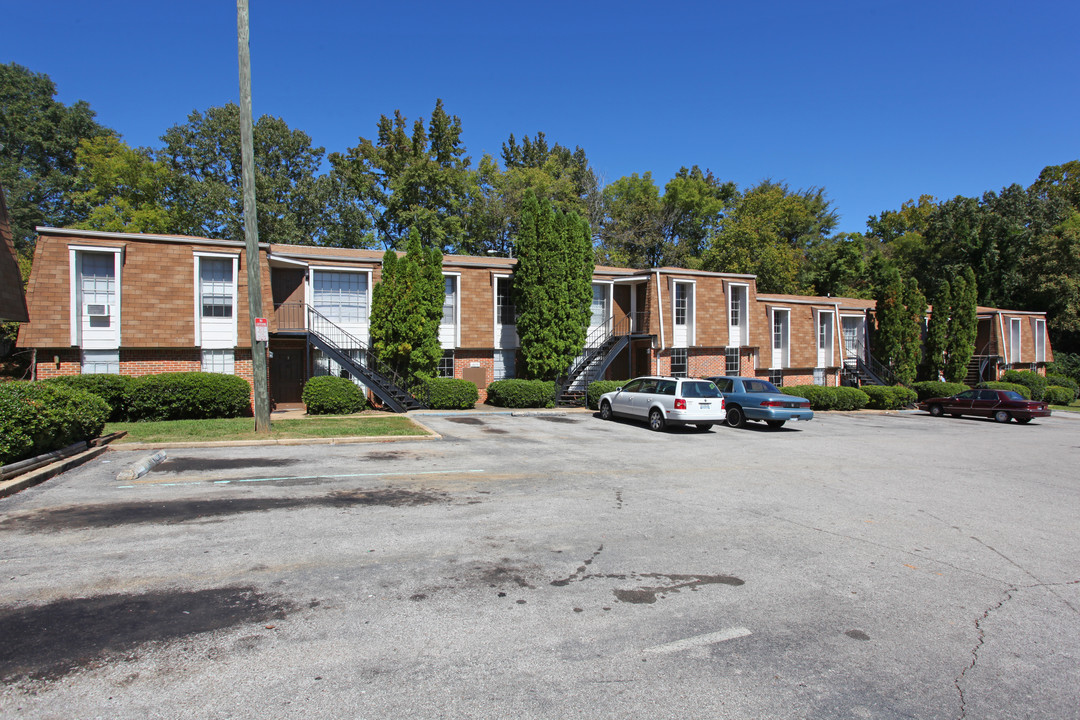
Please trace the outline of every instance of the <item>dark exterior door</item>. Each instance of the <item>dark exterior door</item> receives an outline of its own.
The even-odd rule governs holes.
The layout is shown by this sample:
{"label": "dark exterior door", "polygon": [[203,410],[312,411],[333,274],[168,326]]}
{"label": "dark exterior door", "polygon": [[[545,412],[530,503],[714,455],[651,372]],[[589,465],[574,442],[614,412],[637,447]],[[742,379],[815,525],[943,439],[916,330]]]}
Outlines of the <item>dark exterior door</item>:
{"label": "dark exterior door", "polygon": [[270,363],[270,390],[272,399],[275,404],[288,403],[302,403],[301,395],[305,378],[305,350],[301,348],[275,348]]}

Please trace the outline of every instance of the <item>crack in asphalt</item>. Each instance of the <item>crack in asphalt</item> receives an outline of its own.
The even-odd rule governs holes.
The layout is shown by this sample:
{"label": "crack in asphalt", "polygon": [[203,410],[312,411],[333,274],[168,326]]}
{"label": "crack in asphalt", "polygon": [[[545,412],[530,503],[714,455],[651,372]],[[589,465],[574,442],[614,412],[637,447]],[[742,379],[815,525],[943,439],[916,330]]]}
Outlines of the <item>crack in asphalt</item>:
{"label": "crack in asphalt", "polygon": [[1005,596],[996,604],[990,607],[975,621],[976,635],[976,642],[971,651],[971,663],[965,667],[955,679],[954,684],[959,695],[960,711],[959,720],[962,720],[967,717],[966,699],[962,683],[966,674],[977,666],[979,652],[985,641],[985,632],[983,625],[990,615],[1000,609],[1008,602],[1013,599],[1013,594],[1018,589],[1014,587],[1009,587],[1005,592]]}
{"label": "crack in asphalt", "polygon": [[991,546],[974,536],[970,536],[970,539],[983,546],[1009,563],[1037,582],[1034,587],[1044,588],[1071,610],[1075,614],[1080,614],[1080,611],[1067,599],[1056,592],[1053,588],[1062,585],[1059,583],[1047,583],[1026,568],[992,546]]}

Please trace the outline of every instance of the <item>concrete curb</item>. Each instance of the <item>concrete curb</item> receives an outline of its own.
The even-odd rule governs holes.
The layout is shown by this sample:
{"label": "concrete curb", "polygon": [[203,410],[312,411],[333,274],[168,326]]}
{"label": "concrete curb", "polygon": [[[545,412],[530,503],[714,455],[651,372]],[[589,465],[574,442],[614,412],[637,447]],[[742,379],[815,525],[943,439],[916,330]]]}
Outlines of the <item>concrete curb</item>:
{"label": "concrete curb", "polygon": [[442,436],[421,425],[430,435],[374,437],[299,438],[238,441],[178,442],[156,443],[128,443],[109,446],[112,451],[142,451],[162,449],[237,447],[278,445],[283,446],[308,445],[325,445],[379,443],[414,440],[440,440]]}
{"label": "concrete curb", "polygon": [[167,454],[163,451],[158,451],[139,462],[128,467],[118,473],[116,477],[117,481],[126,482],[132,481],[146,474],[151,469],[162,462],[167,458]]}
{"label": "concrete curb", "polygon": [[108,445],[102,445],[88,450],[55,463],[24,474],[15,478],[0,483],[0,497],[5,497],[40,483],[48,479],[80,465],[110,450]]}

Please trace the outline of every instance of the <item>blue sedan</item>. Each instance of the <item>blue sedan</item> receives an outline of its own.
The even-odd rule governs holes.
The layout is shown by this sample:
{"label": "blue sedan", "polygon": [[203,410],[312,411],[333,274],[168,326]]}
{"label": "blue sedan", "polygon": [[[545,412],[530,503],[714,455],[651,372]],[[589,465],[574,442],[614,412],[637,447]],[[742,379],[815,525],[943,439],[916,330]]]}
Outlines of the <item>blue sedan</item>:
{"label": "blue sedan", "polygon": [[744,426],[747,420],[764,421],[770,428],[777,429],[781,427],[788,421],[810,421],[814,416],[809,400],[781,393],[772,383],[759,378],[723,376],[708,378],[716,384],[724,395],[727,413],[726,422],[730,427],[740,428]]}

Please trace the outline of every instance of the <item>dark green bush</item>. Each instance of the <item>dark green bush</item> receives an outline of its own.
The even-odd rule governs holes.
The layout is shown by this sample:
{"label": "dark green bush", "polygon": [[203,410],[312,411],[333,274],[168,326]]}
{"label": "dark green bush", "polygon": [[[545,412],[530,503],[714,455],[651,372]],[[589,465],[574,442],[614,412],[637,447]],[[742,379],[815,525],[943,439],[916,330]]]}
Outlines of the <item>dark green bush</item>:
{"label": "dark green bush", "polygon": [[970,388],[962,383],[951,383],[939,381],[925,381],[923,382],[916,382],[911,385],[911,389],[915,391],[917,395],[917,399],[921,401],[936,397],[950,397]]}
{"label": "dark green bush", "polygon": [[780,388],[781,392],[790,395],[803,397],[810,401],[813,410],[858,410],[864,408],[869,401],[869,397],[858,388],[846,387],[831,387],[815,385],[802,385],[800,386],[789,386]]}
{"label": "dark green bush", "polygon": [[1071,390],[1074,400],[1080,395],[1080,384],[1070,377],[1065,375],[1050,373],[1046,376],[1049,386],[1055,386],[1067,388]]}
{"label": "dark green bush", "polygon": [[126,419],[128,415],[125,400],[125,396],[135,379],[131,376],[106,374],[87,374],[51,378],[41,382],[60,384],[65,386],[88,391],[100,397],[107,402],[112,409],[108,421],[113,422],[122,421]]}
{"label": "dark green bush", "polygon": [[0,464],[6,464],[64,447],[73,443],[99,436],[110,413],[109,405],[100,397],[86,391],[53,383],[15,382],[0,383]]}
{"label": "dark green bush", "polygon": [[302,400],[306,406],[309,415],[337,414],[350,414],[363,410],[366,405],[366,398],[358,386],[349,379],[327,375],[312,377],[305,383],[302,393]]}
{"label": "dark green bush", "polygon": [[1053,385],[1049,385],[1045,390],[1044,399],[1048,404],[1068,406],[1075,398],[1072,388]]}
{"label": "dark green bush", "polygon": [[860,388],[869,398],[868,408],[890,410],[905,408],[919,399],[915,390],[902,386],[870,386]]}
{"label": "dark green bush", "polygon": [[549,381],[512,379],[493,381],[487,388],[487,402],[495,406],[517,408],[554,407],[556,390],[555,382]]}
{"label": "dark green bush", "polygon": [[600,396],[606,393],[611,392],[627,384],[630,380],[599,380],[589,384],[587,390],[587,403],[589,408],[598,409],[598,405]]}
{"label": "dark green bush", "polygon": [[1015,383],[1001,382],[981,382],[976,387],[982,389],[1010,390],[1018,393],[1026,399],[1031,399],[1031,391],[1027,386]]}
{"label": "dark green bush", "polygon": [[134,421],[150,421],[188,419],[206,419],[245,416],[251,414],[251,385],[244,379],[234,375],[200,372],[177,372],[143,376],[134,378],[124,398],[128,412],[128,419]]}
{"label": "dark green bush", "polygon": [[1022,385],[1030,389],[1029,398],[1036,400],[1042,400],[1046,388],[1048,384],[1046,377],[1030,371],[1007,370],[1000,379],[1000,382],[1012,383]]}
{"label": "dark green bush", "polygon": [[433,378],[427,381],[428,399],[428,406],[433,409],[470,409],[474,407],[479,398],[478,387],[472,382],[464,379],[444,378]]}

